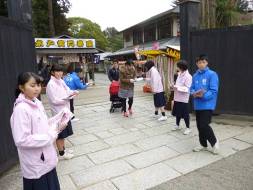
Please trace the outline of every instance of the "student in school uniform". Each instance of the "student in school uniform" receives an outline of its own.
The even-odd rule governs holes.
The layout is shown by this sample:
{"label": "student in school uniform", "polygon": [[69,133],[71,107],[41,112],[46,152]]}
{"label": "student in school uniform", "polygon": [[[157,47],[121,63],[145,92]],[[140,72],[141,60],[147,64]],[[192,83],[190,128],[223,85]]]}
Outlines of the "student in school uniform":
{"label": "student in school uniform", "polygon": [[[62,78],[64,69],[61,65],[57,64],[54,64],[51,69],[51,76],[50,80],[47,85],[46,90],[46,94],[48,98],[50,106],[52,113],[52,115],[56,115],[58,113],[63,109],[70,109],[70,100],[67,98],[73,96],[78,95],[78,91],[74,91],[70,90],[68,86],[65,83]],[[69,121],[67,126],[58,136],[56,143],[59,153],[59,158],[62,159],[69,159],[73,158],[74,155],[72,150],[65,150],[65,143],[64,139],[72,135],[73,135],[72,124],[71,126],[71,121]]]}
{"label": "student in school uniform", "polygon": [[210,125],[212,118],[212,114],[216,107],[218,93],[219,83],[219,79],[217,73],[208,67],[208,59],[207,55],[203,54],[196,58],[196,64],[198,68],[197,72],[193,76],[193,80],[191,88],[191,94],[193,97],[194,105],[194,109],[196,113],[196,122],[199,134],[199,139],[200,145],[194,148],[193,151],[196,152],[208,150],[208,146],[207,142],[209,142],[211,146],[211,151],[214,155],[219,153],[219,142],[212,129]]}
{"label": "student in school uniform", "polygon": [[20,73],[18,79],[18,83],[16,91],[16,99],[10,121],[14,142],[17,147],[23,179],[23,190],[60,190],[60,187],[56,171],[56,167],[58,160],[56,151],[54,145],[54,143],[58,135],[57,127],[49,126],[49,122],[42,103],[37,98],[41,91],[42,78],[31,72]]}
{"label": "student in school uniform", "polygon": [[[161,78],[160,74],[154,65],[154,62],[152,61],[148,61],[145,63],[145,67],[146,69],[149,74],[147,74],[151,77],[149,78],[144,79],[149,82],[151,86],[153,94],[154,104],[155,108],[155,112],[154,117],[157,118],[158,118],[158,121],[166,121],[167,119],[167,115],[166,117],[164,107],[166,103],[164,94],[164,90],[162,82],[162,78]],[[162,116],[159,118],[158,117],[158,112],[160,109]]]}
{"label": "student in school uniform", "polygon": [[192,77],[188,71],[188,65],[186,61],[184,60],[179,60],[181,61],[177,62],[177,67],[179,71],[178,76],[176,80],[176,84],[173,86],[174,90],[174,104],[172,112],[172,115],[176,117],[176,124],[177,125],[173,126],[172,130],[179,130],[180,128],[180,119],[184,119],[186,127],[186,128],[182,134],[187,135],[191,133],[190,124],[190,118],[189,114],[188,105],[190,93],[190,89],[192,82]]}

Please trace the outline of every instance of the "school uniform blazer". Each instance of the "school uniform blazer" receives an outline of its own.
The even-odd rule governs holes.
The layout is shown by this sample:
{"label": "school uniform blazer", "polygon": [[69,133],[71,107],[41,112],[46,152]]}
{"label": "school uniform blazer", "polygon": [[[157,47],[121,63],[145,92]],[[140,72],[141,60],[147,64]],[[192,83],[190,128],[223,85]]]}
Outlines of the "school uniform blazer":
{"label": "school uniform blazer", "polygon": [[53,128],[48,125],[48,119],[43,106],[41,102],[36,98],[32,101],[25,98],[23,94],[21,93],[15,102],[13,112],[10,121],[13,138],[18,151],[21,169],[23,177],[29,179],[38,179],[43,175],[47,173],[56,167],[58,160],[54,144],[57,134]]}
{"label": "school uniform blazer", "polygon": [[46,94],[48,98],[50,106],[52,113],[52,115],[55,115],[64,109],[70,109],[70,104],[69,100],[64,100],[64,98],[66,98],[70,95],[74,93],[74,91],[69,88],[62,79],[57,79],[53,76],[51,76],[51,78],[46,88]]}

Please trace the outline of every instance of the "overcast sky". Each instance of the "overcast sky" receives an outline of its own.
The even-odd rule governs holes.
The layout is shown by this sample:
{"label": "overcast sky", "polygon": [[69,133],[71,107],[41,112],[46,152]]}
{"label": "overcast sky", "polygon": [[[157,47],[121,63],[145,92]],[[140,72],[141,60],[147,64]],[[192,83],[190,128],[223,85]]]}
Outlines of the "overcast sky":
{"label": "overcast sky", "polygon": [[70,0],[72,7],[67,17],[71,17],[75,16],[82,17],[89,19],[93,22],[95,22],[100,25],[103,31],[107,27],[114,27],[120,31],[131,26],[149,18],[155,15],[168,10],[172,8],[171,3],[174,0]]}

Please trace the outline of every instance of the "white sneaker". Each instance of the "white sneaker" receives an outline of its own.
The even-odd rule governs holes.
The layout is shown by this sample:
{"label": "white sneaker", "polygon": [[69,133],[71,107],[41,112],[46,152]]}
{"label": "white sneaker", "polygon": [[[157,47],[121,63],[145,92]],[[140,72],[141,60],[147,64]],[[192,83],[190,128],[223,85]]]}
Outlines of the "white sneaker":
{"label": "white sneaker", "polygon": [[186,128],[183,134],[185,135],[189,135],[191,133],[191,129],[190,128]]}
{"label": "white sneaker", "polygon": [[212,146],[212,151],[211,152],[216,155],[219,154],[219,142],[217,138],[217,141],[213,147]]}
{"label": "white sneaker", "polygon": [[157,120],[160,121],[166,121],[167,120],[167,116],[162,116]]}
{"label": "white sneaker", "polygon": [[74,156],[75,155],[68,153],[67,151],[63,154],[65,155],[60,156],[62,155],[59,155],[59,159],[61,160],[66,159],[64,160],[69,160],[73,158]]}
{"label": "white sneaker", "polygon": [[200,145],[196,147],[193,149],[193,153],[194,152],[207,151],[208,150],[207,147],[204,147]]}
{"label": "white sneaker", "polygon": [[81,120],[78,118],[74,118],[70,121],[75,122]]}
{"label": "white sneaker", "polygon": [[171,130],[173,131],[180,130],[180,127],[176,125],[174,126],[173,126]]}

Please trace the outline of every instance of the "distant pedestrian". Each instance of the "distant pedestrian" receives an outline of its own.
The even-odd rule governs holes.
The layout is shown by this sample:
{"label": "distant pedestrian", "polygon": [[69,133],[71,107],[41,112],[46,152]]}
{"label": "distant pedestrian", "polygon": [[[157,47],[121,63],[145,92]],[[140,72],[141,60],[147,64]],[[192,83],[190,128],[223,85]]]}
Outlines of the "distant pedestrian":
{"label": "distant pedestrian", "polygon": [[186,61],[184,60],[179,60],[181,61],[177,62],[177,67],[179,71],[178,74],[175,85],[173,86],[174,92],[174,104],[172,112],[172,115],[176,117],[176,124],[173,128],[172,130],[179,130],[180,128],[180,120],[183,118],[185,122],[186,128],[184,132],[184,135],[188,135],[191,131],[190,126],[190,120],[188,106],[189,99],[190,93],[190,89],[192,82],[192,77],[188,71],[188,65]]}
{"label": "distant pedestrian", "polygon": [[[82,70],[83,69],[79,68],[74,69],[74,64],[70,64],[67,69],[67,75],[64,76],[64,81],[68,87],[72,90],[79,90],[87,89],[87,85],[83,83],[80,79],[79,75],[82,73]],[[74,100],[72,97],[70,100],[70,109],[73,114],[74,114]],[[78,121],[79,119],[74,116],[73,115],[72,121]]]}
{"label": "distant pedestrian", "polygon": [[214,133],[210,125],[213,111],[215,109],[217,100],[219,81],[217,73],[213,71],[208,68],[208,57],[205,55],[200,55],[196,60],[197,68],[198,66],[198,71],[194,74],[191,89],[191,93],[194,99],[194,109],[196,112],[196,118],[197,126],[199,134],[199,139],[200,145],[192,150],[197,152],[203,150],[207,150],[208,145],[207,142],[211,143],[213,153],[218,155],[219,146],[219,142]]}
{"label": "distant pedestrian", "polygon": [[[147,70],[148,74],[147,76],[151,77],[144,79],[150,84],[153,94],[154,104],[155,108],[155,112],[154,117],[157,118],[158,118],[158,121],[163,121],[167,120],[167,115],[166,117],[164,107],[166,103],[165,99],[164,90],[164,88],[162,83],[162,79],[160,75],[160,74],[155,66],[153,61],[147,61],[145,64],[146,72]],[[159,118],[158,117],[158,112],[160,109],[162,116]]]}
{"label": "distant pedestrian", "polygon": [[[122,105],[122,112],[124,117],[128,117],[128,112],[129,112],[130,115],[134,114],[133,113],[132,109],[134,92],[134,84],[136,76],[136,72],[134,67],[133,65],[133,61],[131,60],[127,60],[129,61],[126,61],[125,65],[120,68],[120,75],[119,73],[120,81],[120,87],[118,95],[121,99]],[[126,108],[126,101],[128,97],[128,111],[127,113]]]}
{"label": "distant pedestrian", "polygon": [[115,81],[119,81],[119,68],[117,60],[113,60],[113,64],[111,69],[110,69],[108,73],[108,77],[111,82]]}

